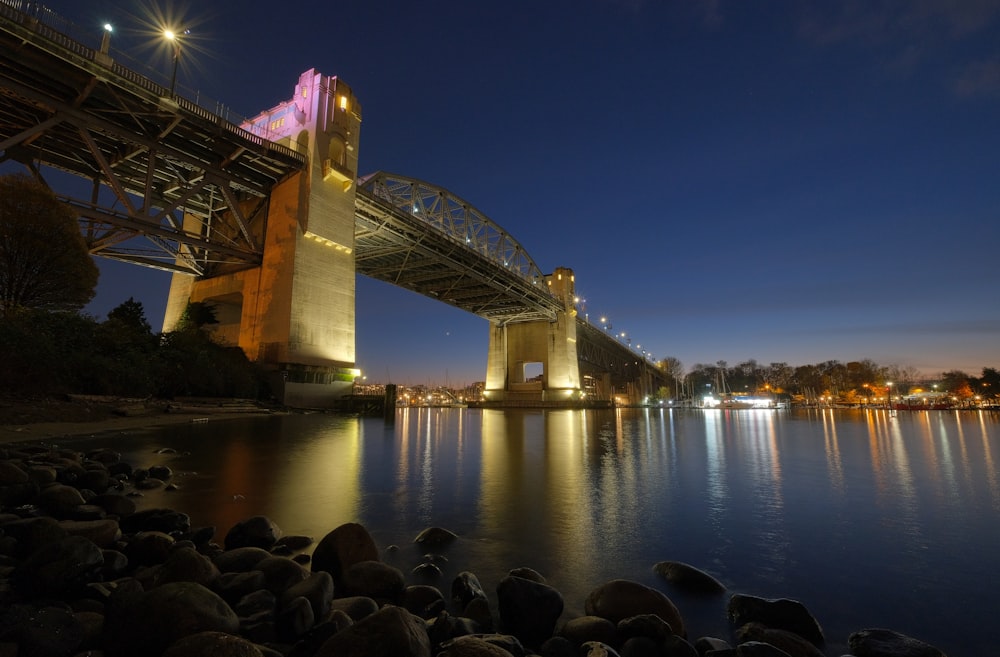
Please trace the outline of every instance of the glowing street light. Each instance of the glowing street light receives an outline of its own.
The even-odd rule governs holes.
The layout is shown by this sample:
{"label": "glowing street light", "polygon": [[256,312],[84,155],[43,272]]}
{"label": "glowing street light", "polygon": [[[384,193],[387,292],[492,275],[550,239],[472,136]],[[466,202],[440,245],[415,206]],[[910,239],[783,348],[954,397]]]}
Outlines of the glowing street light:
{"label": "glowing street light", "polygon": [[109,50],[110,41],[110,37],[113,30],[113,26],[109,23],[104,23],[103,28],[104,32],[103,32],[101,44],[100,48],[100,52],[104,54],[108,54]]}
{"label": "glowing street light", "polygon": [[[181,50],[179,35],[170,29],[165,29],[163,33],[165,38],[173,43],[173,60],[172,73],[170,85],[170,95],[173,96],[175,91],[177,73]],[[182,34],[188,34],[190,30],[185,30]]]}

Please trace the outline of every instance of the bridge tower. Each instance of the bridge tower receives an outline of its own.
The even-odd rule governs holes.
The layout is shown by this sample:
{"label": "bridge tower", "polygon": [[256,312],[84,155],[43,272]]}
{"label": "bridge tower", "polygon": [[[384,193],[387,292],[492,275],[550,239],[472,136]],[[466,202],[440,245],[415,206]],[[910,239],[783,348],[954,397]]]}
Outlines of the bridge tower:
{"label": "bridge tower", "polygon": [[[491,323],[487,367],[487,375],[484,396],[489,402],[529,403],[535,401],[546,403],[579,400],[581,396],[581,384],[577,351],[576,312],[574,300],[575,282],[573,271],[567,268],[557,268],[553,274],[546,276],[546,282],[553,294],[562,301],[563,310],[557,312],[554,321]],[[540,375],[528,376],[532,364],[541,365]]]}
{"label": "bridge tower", "polygon": [[271,377],[272,391],[286,404],[299,407],[328,407],[348,392],[358,372],[355,368],[355,275],[354,248],[355,201],[361,106],[349,87],[339,79],[310,70],[301,75],[290,99],[250,120],[243,126],[308,156],[306,167],[273,187],[258,238],[263,245],[262,265],[248,269],[220,271],[199,279],[180,274],[173,275],[163,330],[174,329],[189,301],[212,304],[220,323],[213,329],[223,341],[240,346],[249,357],[264,365]]}

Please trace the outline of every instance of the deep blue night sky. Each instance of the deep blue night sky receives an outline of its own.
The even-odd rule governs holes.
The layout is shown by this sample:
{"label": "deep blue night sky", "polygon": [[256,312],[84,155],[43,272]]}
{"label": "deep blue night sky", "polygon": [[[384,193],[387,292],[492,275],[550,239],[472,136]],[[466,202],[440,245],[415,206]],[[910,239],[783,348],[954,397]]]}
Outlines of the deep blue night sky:
{"label": "deep blue night sky", "polygon": [[[300,72],[313,68],[349,83],[362,102],[361,174],[382,170],[423,179],[462,197],[512,233],[544,271],[570,266],[591,321],[603,315],[656,358],[674,356],[688,366],[720,360],[801,363],[868,358],[932,374],[955,368],[977,375],[983,366],[1000,367],[1000,270],[995,263],[1000,234],[1000,4],[994,0],[741,1],[559,0],[544,2],[425,2],[283,3],[221,0],[152,11],[149,3],[55,0],[45,4],[81,24],[115,23],[115,44],[165,72],[168,55],[146,47],[135,30],[162,15],[189,29],[178,81],[249,116],[289,98]],[[372,380],[453,385],[484,379],[488,328],[485,320],[371,280],[358,279],[358,363]],[[142,301],[155,328],[161,322],[169,276],[103,261],[98,296],[87,310],[100,317],[131,295]]]}

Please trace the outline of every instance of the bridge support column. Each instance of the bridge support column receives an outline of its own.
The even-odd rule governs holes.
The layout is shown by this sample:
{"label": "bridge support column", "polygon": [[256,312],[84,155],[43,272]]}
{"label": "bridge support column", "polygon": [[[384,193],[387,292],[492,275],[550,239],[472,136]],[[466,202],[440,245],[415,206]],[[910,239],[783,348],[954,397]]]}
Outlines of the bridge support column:
{"label": "bridge support column", "polygon": [[[564,300],[565,310],[558,312],[554,321],[511,322],[501,325],[491,323],[487,369],[487,377],[484,395],[488,401],[512,405],[523,404],[566,403],[577,401],[581,398],[581,383],[576,342],[576,313],[573,299],[574,285],[572,269],[560,268],[546,279],[554,294]],[[540,372],[535,375],[532,365],[540,366]]]}
{"label": "bridge support column", "polygon": [[198,279],[174,275],[163,330],[173,329],[189,300],[214,305],[220,323],[214,331],[224,343],[237,344],[271,374],[272,393],[285,404],[296,407],[329,407],[351,392],[352,381],[360,373],[355,368],[355,273],[354,250],[355,194],[361,108],[349,87],[337,79],[312,70],[302,73],[291,99],[257,116],[243,126],[308,155],[306,168],[273,188],[267,206],[266,225],[255,227],[264,246],[261,266],[237,271],[214,271]]}

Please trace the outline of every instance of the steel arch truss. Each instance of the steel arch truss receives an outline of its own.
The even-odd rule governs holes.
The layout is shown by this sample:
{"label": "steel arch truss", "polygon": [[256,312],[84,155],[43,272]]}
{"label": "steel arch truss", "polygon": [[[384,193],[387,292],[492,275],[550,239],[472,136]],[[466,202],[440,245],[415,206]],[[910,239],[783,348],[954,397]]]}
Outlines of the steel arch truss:
{"label": "steel arch truss", "polygon": [[501,324],[521,321],[554,320],[558,312],[565,310],[563,302],[551,294],[545,277],[522,247],[499,226],[471,205],[444,189],[413,178],[379,172],[360,178],[356,204],[355,258],[358,273],[414,290]]}
{"label": "steel arch truss", "polygon": [[19,161],[42,180],[41,164],[90,180],[89,198],[59,197],[80,216],[83,233],[93,254],[138,264],[196,275],[210,273],[221,267],[244,267],[259,263],[268,195],[275,184],[303,167],[306,158],[290,149],[266,141],[114,62],[108,54],[88,48],[23,12],[19,2],[0,2],[0,161]]}

